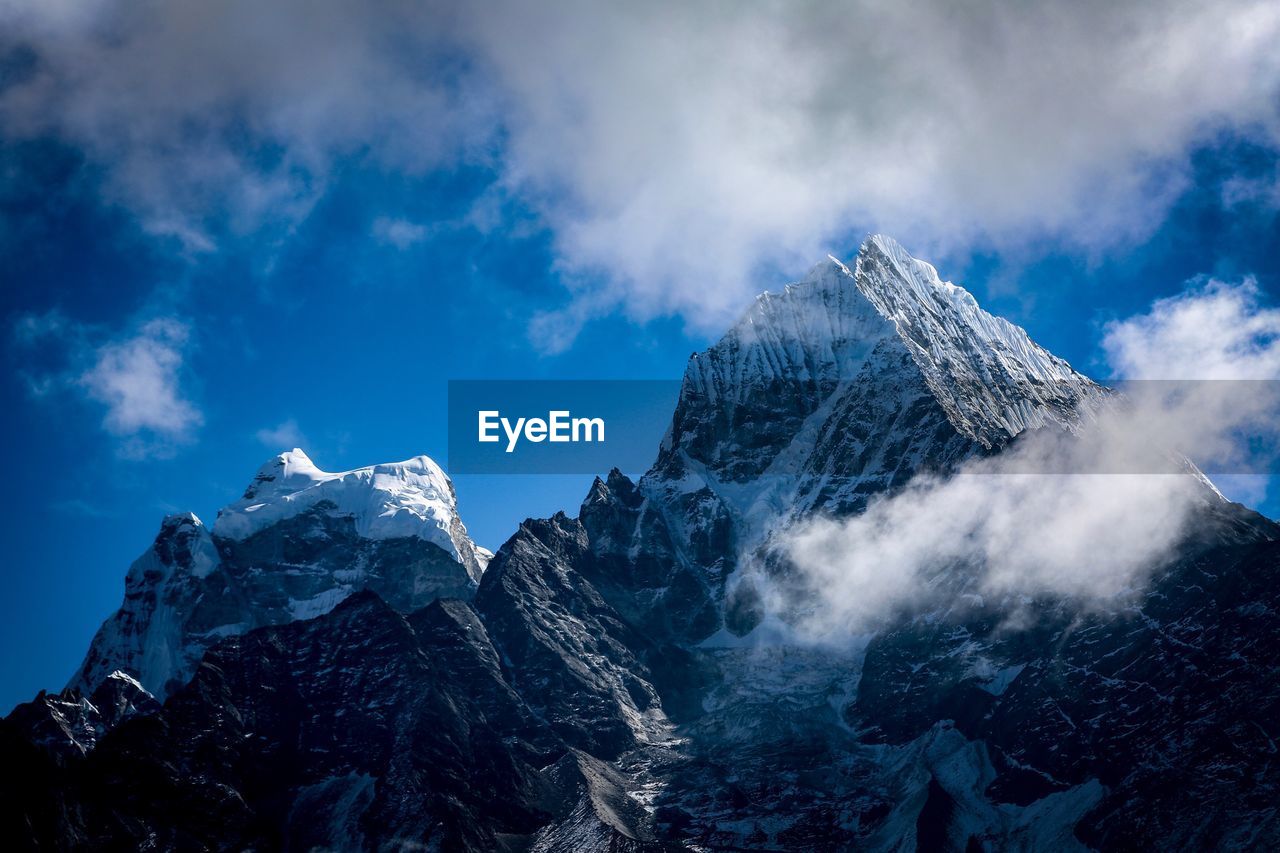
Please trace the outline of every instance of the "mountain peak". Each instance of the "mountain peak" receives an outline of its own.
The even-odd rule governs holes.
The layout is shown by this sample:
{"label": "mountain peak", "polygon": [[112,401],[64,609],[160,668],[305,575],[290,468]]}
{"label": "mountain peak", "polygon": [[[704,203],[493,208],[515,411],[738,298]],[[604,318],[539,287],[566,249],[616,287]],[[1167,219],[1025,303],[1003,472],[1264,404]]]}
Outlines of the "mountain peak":
{"label": "mountain peak", "polygon": [[190,512],[166,517],[153,544],[129,569],[123,605],[100,629],[71,684],[88,692],[121,671],[161,698],[189,677],[206,650],[224,637],[242,634],[254,627],[311,618],[327,612],[352,595],[369,588],[395,607],[412,611],[440,595],[470,597],[491,555],[472,543],[458,514],[454,490],[446,474],[426,455],[402,461],[333,473],[322,470],[299,448],[277,455],[261,466],[241,499],[221,510],[211,532]]}
{"label": "mountain peak", "polygon": [[254,499],[267,484],[290,484],[302,485],[320,478],[324,474],[301,448],[295,448],[276,455],[261,466],[243,495],[244,499]]}
{"label": "mountain peak", "polygon": [[220,511],[213,530],[217,536],[236,541],[244,540],[282,520],[319,508],[331,515],[352,517],[359,535],[371,539],[417,537],[433,542],[458,558],[461,552],[455,538],[457,523],[456,499],[451,482],[438,465],[424,454],[401,462],[381,464],[334,473],[321,470],[303,450],[294,448],[275,457],[261,467],[241,499]]}
{"label": "mountain peak", "polygon": [[[871,352],[885,341],[900,339],[925,370],[956,367],[959,360],[948,358],[958,352],[999,351],[1024,362],[1029,375],[1050,383],[1083,379],[1068,364],[1036,346],[1022,329],[982,310],[973,295],[959,285],[941,279],[933,265],[913,257],[898,243],[886,235],[872,234],[864,240],[855,259],[847,263],[832,255],[812,267],[800,280],[775,291],[764,291],[715,346],[690,358],[690,376],[698,387],[737,385],[753,379],[820,382],[850,379],[862,369]],[[708,368],[720,376],[708,376]]]}
{"label": "mountain peak", "polygon": [[195,513],[188,511],[167,514],[162,520],[161,527],[161,535],[174,532],[186,528],[204,528],[203,522]]}
{"label": "mountain peak", "polygon": [[967,289],[941,278],[933,265],[915,258],[891,237],[873,233],[863,243],[852,264],[830,257],[812,268],[803,279],[776,292],[763,293],[719,343],[691,359],[685,378],[688,389],[716,400],[740,400],[759,391],[761,383],[799,383],[815,405],[840,382],[851,380],[865,370],[873,353],[903,348],[958,430],[988,448],[1049,419],[1072,423],[1071,410],[1080,399],[1097,396],[1103,390],[1068,364],[1034,343],[1024,329],[984,311]]}
{"label": "mountain peak", "polygon": [[940,278],[935,267],[910,255],[896,241],[875,234],[864,242],[851,275],[859,290],[893,326],[928,385],[958,431],[990,448],[1023,431],[1052,421],[1071,427],[1077,422],[1079,405],[1095,400],[1106,391],[1034,342],[1023,328],[983,310],[967,289]]}
{"label": "mountain peak", "polygon": [[849,264],[830,257],[818,264],[800,281],[759,297],[719,342],[689,360],[676,412],[653,471],[642,481],[642,490],[662,502],[697,502],[706,509],[697,526],[679,534],[695,544],[736,530],[744,543],[769,534],[781,513],[790,517],[813,511],[857,511],[872,495],[901,486],[920,471],[947,471],[969,457],[991,452],[1026,430],[1049,426],[1074,431],[1108,392],[1041,347],[1020,327],[985,312],[966,289],[941,279],[936,269],[884,235],[871,235]]}

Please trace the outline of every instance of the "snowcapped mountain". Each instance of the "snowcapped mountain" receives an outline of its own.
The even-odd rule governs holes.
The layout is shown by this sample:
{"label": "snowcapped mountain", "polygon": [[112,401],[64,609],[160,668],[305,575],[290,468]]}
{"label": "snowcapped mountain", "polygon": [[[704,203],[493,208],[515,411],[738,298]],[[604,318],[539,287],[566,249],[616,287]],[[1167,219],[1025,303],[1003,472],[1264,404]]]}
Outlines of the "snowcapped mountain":
{"label": "snowcapped mountain", "polygon": [[[0,818],[33,845],[223,849],[452,849],[528,851],[1270,849],[1280,844],[1273,720],[1280,712],[1280,527],[1210,491],[1185,543],[1152,573],[1149,585],[1110,607],[1086,607],[1048,595],[1007,604],[966,587],[966,566],[940,567],[941,603],[887,614],[883,625],[839,644],[768,632],[740,569],[768,559],[775,532],[814,514],[848,518],[925,472],[943,477],[968,460],[1002,454],[1017,437],[1042,429],[1088,438],[1084,425],[1110,395],[885,237],[871,237],[850,264],[829,260],[778,294],[763,294],[719,343],[690,359],[677,409],[654,466],[637,484],[616,470],[593,483],[577,515],[525,521],[490,562],[466,537],[447,479],[427,458],[327,475],[297,450],[270,461],[209,532],[194,516],[172,516],[128,575],[124,606],[102,629],[75,684],[103,684],[88,700],[79,688],[39,697],[0,723],[0,757],[17,780],[0,799]],[[148,703],[143,687],[168,698],[162,709]]]}
{"label": "snowcapped mountain", "polygon": [[206,649],[218,640],[259,627],[324,614],[356,590],[372,588],[400,609],[413,610],[440,596],[470,597],[482,573],[489,553],[473,545],[458,514],[453,486],[438,466],[426,456],[334,474],[320,471],[299,448],[270,459],[257,473],[241,499],[220,511],[212,532],[192,513],[166,517],[154,543],[129,569],[122,607],[102,625],[70,686],[89,693],[117,669],[136,677],[151,693],[163,697],[190,678]]}
{"label": "snowcapped mountain", "polygon": [[[1024,330],[983,311],[965,289],[940,279],[932,266],[909,256],[895,241],[877,234],[865,242],[851,268],[833,258],[814,267],[804,279],[776,294],[766,292],[716,346],[692,357],[685,376],[684,391],[667,453],[684,451],[729,481],[762,474],[787,447],[803,447],[814,426],[804,422],[817,413],[828,418],[842,397],[867,381],[883,381],[886,367],[900,380],[921,382],[958,434],[987,448],[1000,446],[1024,430],[1049,424],[1074,425],[1084,401],[1102,396],[1100,387],[1031,341]],[[786,417],[785,428],[766,434],[755,407],[767,404],[770,388],[786,392],[776,409]],[[741,439],[744,427],[755,440],[748,443],[712,441],[715,425]],[[723,420],[708,424],[696,415],[707,405]]]}
{"label": "snowcapped mountain", "polygon": [[240,500],[219,511],[213,534],[229,541],[241,542],[281,522],[316,510],[331,518],[350,518],[354,523],[356,536],[372,540],[420,538],[450,552],[477,582],[483,568],[457,515],[452,485],[442,470],[427,456],[339,473],[322,472],[302,450],[295,448],[272,459],[260,469]]}
{"label": "snowcapped mountain", "polygon": [[[677,411],[655,467],[636,485],[617,472],[594,485],[581,514],[596,560],[574,566],[650,638],[673,640],[693,652],[693,660],[650,662],[670,712],[687,743],[664,803],[685,837],[727,849],[1084,849],[1083,837],[1095,843],[1200,839],[1174,803],[1115,787],[1127,772],[1152,779],[1179,751],[1159,741],[1187,722],[1155,723],[1164,712],[1143,704],[1141,739],[1124,712],[1077,721],[1106,707],[1136,708],[1135,692],[1199,709],[1201,732],[1240,725],[1237,707],[1215,700],[1213,685],[1231,669],[1253,695],[1272,697],[1267,665],[1244,636],[1215,627],[1201,595],[1238,606],[1258,595],[1221,575],[1206,583],[1206,565],[1222,564],[1261,579],[1280,571],[1276,526],[1204,489],[1207,501],[1197,536],[1218,550],[1190,542],[1145,597],[1124,614],[1082,612],[1061,601],[1035,602],[1036,619],[1017,631],[998,602],[960,594],[944,608],[907,616],[890,630],[831,647],[753,633],[761,614],[752,586],[732,583],[744,560],[763,560],[772,533],[814,513],[846,517],[925,471],[944,475],[968,459],[996,454],[1028,429],[1078,432],[1111,394],[1032,342],[1024,331],[981,310],[972,297],[886,238],[872,237],[852,264],[824,263],[779,294],[764,294],[718,344],[691,358]],[[1175,622],[1199,647],[1232,650],[1250,661],[1199,680],[1178,680],[1186,656],[1161,639]],[[1229,808],[1231,794],[1201,786],[1207,812]],[[1152,808],[1146,836],[1125,824],[1143,808]],[[1255,812],[1245,822],[1275,834],[1275,823]],[[1139,685],[1117,675],[1127,666],[1145,670]],[[1057,745],[1065,738],[1075,743],[1068,763],[1060,762]],[[958,565],[944,583],[966,593]],[[692,704],[684,693],[690,680],[700,685]],[[1065,728],[1053,715],[1073,707]]]}
{"label": "snowcapped mountain", "polygon": [[817,264],[801,282],[762,296],[715,346],[690,358],[670,430],[654,467],[638,484],[645,501],[638,527],[661,526],[664,546],[675,549],[671,572],[657,574],[643,596],[655,609],[684,613],[691,639],[700,639],[721,626],[723,588],[743,555],[753,552],[781,527],[817,512],[845,515],[862,510],[869,498],[900,487],[922,472],[946,473],[967,459],[996,452],[1021,433],[1044,428],[1075,430],[1110,393],[1031,341],[1024,330],[982,310],[967,290],[941,280],[931,265],[913,258],[888,237],[872,236],[849,266],[833,259]]}

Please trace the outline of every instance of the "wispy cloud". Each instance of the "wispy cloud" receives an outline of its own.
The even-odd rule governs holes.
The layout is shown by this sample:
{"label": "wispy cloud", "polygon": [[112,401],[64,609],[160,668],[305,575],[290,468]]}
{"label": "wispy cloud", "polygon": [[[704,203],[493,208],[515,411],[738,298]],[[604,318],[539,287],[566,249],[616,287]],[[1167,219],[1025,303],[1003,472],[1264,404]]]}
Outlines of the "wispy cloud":
{"label": "wispy cloud", "polygon": [[150,232],[173,239],[187,252],[215,251],[220,235],[263,231],[282,236],[311,212],[341,158],[366,158],[372,165],[412,174],[451,161],[467,148],[465,134],[491,124],[474,118],[484,105],[476,97],[461,98],[449,85],[449,13],[436,3],[290,0],[269,6],[206,3],[184,0],[146,8],[116,0],[79,4],[13,3],[0,6],[0,50],[22,58],[24,48],[34,54],[0,93],[0,112],[7,137],[55,136],[81,149],[93,163],[104,167],[106,200],[130,208]]}
{"label": "wispy cloud", "polygon": [[144,323],[133,335],[104,344],[96,350],[93,365],[77,380],[90,397],[106,407],[103,426],[116,436],[131,437],[147,432],[168,440],[184,442],[203,421],[201,413],[181,392],[179,378],[190,333],[187,325],[173,318],[157,318]]}
{"label": "wispy cloud", "polygon": [[191,326],[175,317],[152,317],[123,333],[109,337],[99,330],[55,312],[43,315],[26,315],[17,320],[13,334],[20,351],[32,354],[39,348],[52,352],[53,360],[23,369],[32,396],[43,397],[66,391],[100,406],[103,410],[102,429],[117,439],[120,455],[129,458],[170,455],[177,447],[192,442],[204,419],[200,409],[183,388],[185,364],[191,343]]}
{"label": "wispy cloud", "polygon": [[309,443],[295,419],[290,418],[274,427],[265,427],[255,432],[255,439],[269,449],[275,451],[280,451],[308,447]]}
{"label": "wispy cloud", "polygon": [[404,219],[383,216],[375,219],[371,226],[371,235],[380,243],[393,246],[398,249],[405,250],[425,240],[430,232],[427,226]]}

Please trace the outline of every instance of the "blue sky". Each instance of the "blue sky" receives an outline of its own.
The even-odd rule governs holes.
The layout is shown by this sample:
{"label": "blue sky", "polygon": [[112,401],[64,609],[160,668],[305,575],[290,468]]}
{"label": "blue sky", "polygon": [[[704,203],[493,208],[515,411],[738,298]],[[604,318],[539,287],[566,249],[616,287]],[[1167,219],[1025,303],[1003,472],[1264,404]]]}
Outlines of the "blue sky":
{"label": "blue sky", "polygon": [[[1080,73],[1064,75],[1016,35],[1045,32],[1047,12],[1010,16],[1007,35],[979,58],[963,50],[984,28],[955,27],[944,4],[914,20],[876,9],[882,39],[933,45],[909,65],[887,48],[855,59],[823,17],[726,14],[713,41],[693,13],[672,6],[665,35],[621,13],[530,15],[515,6],[495,24],[437,5],[323,3],[308,24],[237,8],[214,20],[186,2],[146,20],[109,1],[84,12],[19,10],[0,49],[0,300],[5,490],[0,644],[0,710],[66,681],[100,622],[119,602],[126,567],[150,542],[164,513],[190,509],[209,522],[271,454],[299,442],[323,469],[338,470],[425,453],[446,460],[445,382],[465,378],[678,378],[691,351],[707,346],[756,292],[796,279],[827,251],[849,258],[866,232],[883,229],[1087,374],[1109,375],[1099,345],[1106,322],[1138,314],[1201,278],[1256,279],[1263,305],[1280,301],[1276,71],[1267,46],[1280,28],[1254,4],[1233,5],[1208,25],[1191,6],[1056,22],[1055,56]],[[478,542],[496,549],[522,518],[577,508],[591,477],[457,477],[461,514]],[[323,54],[346,70],[332,77],[311,55]],[[1280,494],[1260,503],[1280,515]]]}

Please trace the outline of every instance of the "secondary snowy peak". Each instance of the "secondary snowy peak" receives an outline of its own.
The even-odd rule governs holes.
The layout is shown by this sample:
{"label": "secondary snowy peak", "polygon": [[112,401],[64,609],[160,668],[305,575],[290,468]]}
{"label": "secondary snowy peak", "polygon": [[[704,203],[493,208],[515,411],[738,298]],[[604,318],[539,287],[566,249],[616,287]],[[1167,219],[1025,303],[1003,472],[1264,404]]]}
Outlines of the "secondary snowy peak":
{"label": "secondary snowy peak", "polygon": [[[153,544],[153,549],[163,567],[163,576],[166,581],[177,571],[199,579],[208,576],[219,564],[219,555],[207,529],[199,517],[191,512],[168,514],[162,521],[160,530]],[[135,563],[130,572],[136,582],[142,582],[144,574],[154,569],[147,565]]]}
{"label": "secondary snowy peak", "polygon": [[323,472],[299,449],[279,454],[260,469],[241,499],[222,510],[211,532],[191,513],[167,516],[152,546],[134,563],[127,576],[122,607],[103,623],[71,685],[87,695],[116,669],[135,677],[147,690],[162,698],[189,679],[207,649],[222,639],[265,626],[319,617],[360,590],[372,590],[401,612],[415,611],[439,597],[471,598],[491,554],[472,543],[458,514],[452,483],[432,460],[425,456],[338,473]]}
{"label": "secondary snowy peak", "polygon": [[475,560],[474,549],[459,526],[455,494],[450,480],[433,460],[426,456],[418,456],[402,462],[382,464],[336,473],[321,471],[301,449],[294,448],[270,460],[259,471],[241,499],[220,511],[213,530],[216,536],[240,542],[284,520],[317,508],[334,517],[350,517],[354,522],[357,535],[371,540],[418,537],[436,544],[466,564]]}

